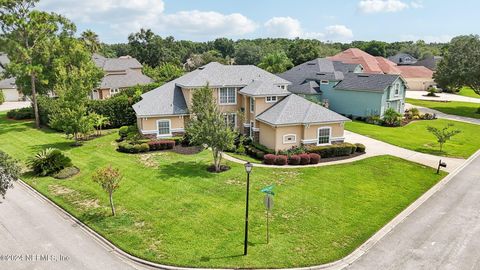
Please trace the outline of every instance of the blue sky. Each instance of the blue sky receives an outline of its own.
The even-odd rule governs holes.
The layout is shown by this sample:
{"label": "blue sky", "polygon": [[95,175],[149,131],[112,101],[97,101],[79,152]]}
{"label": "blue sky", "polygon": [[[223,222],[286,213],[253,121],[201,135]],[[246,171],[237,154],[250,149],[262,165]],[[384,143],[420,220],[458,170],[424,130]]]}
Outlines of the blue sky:
{"label": "blue sky", "polygon": [[218,37],[227,37],[235,39],[264,37],[313,38],[325,41],[333,41],[348,42],[354,40],[371,40],[398,41],[423,39],[428,42],[441,42],[448,41],[454,36],[464,34],[480,34],[480,23],[474,21],[480,8],[480,1],[470,0],[454,1],[440,0],[339,0],[335,1],[313,0],[81,0],[40,0],[39,9],[56,12],[64,15],[76,23],[79,31],[90,29],[98,33],[102,41],[109,43],[126,42],[129,33],[135,32],[142,28],[148,28],[163,36],[171,35],[178,39],[201,41],[212,40]]}

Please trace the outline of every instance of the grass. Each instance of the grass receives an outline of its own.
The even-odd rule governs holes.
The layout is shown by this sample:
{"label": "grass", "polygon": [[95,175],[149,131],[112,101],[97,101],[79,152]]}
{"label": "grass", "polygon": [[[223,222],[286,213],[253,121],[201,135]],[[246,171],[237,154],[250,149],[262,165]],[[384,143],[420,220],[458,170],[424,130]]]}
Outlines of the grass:
{"label": "grass", "polygon": [[[358,121],[349,122],[345,126],[347,130],[357,133],[382,141],[398,146],[419,152],[436,155],[463,158],[467,158],[474,153],[480,148],[480,138],[478,134],[480,127],[477,125],[460,122],[441,119],[433,120],[415,121],[403,127],[387,127],[379,126]],[[428,126],[443,128],[449,124],[454,124],[454,128],[461,130],[461,133],[455,136],[443,146],[443,152],[439,151],[439,147],[435,136],[427,131]]]}
{"label": "grass", "polygon": [[447,102],[431,101],[411,99],[407,99],[406,102],[415,105],[429,108],[448,114],[461,116],[480,119],[480,114],[478,111],[480,107],[480,103],[460,102],[455,101]]}
{"label": "grass", "polygon": [[[70,180],[57,180],[49,177],[38,178],[26,173],[23,178],[29,184],[121,248],[132,254],[148,260],[171,265],[203,267],[270,268],[306,266],[327,263],[346,256],[441,179],[446,174],[436,175],[433,169],[390,156],[375,157],[348,164],[314,168],[274,170],[266,168],[254,168],[251,177],[249,256],[242,256],[245,196],[245,172],[242,164],[228,163],[233,169],[221,174],[207,173],[206,168],[211,160],[210,152],[205,151],[195,155],[180,155],[172,152],[138,155],[123,154],[115,151],[115,133],[87,142],[81,147],[70,148],[71,143],[60,134],[47,130],[34,130],[31,122],[6,120],[4,113],[0,113],[0,148],[23,162],[37,151],[46,147],[56,147],[62,149],[82,171]],[[91,178],[92,173],[97,169],[108,164],[120,168],[124,178],[120,188],[114,195],[118,216],[110,216],[107,196]],[[270,244],[266,245],[265,232],[265,213],[263,203],[263,194],[258,190],[270,184],[275,184],[275,204],[271,221],[271,235]]]}
{"label": "grass", "polygon": [[462,96],[476,98],[480,98],[480,95],[476,93],[469,87],[463,87],[457,94]]}
{"label": "grass", "polygon": [[242,160],[246,162],[250,162],[256,164],[261,164],[262,162],[261,160],[254,158],[251,157],[245,154],[241,154],[229,152],[226,154],[232,157]]}

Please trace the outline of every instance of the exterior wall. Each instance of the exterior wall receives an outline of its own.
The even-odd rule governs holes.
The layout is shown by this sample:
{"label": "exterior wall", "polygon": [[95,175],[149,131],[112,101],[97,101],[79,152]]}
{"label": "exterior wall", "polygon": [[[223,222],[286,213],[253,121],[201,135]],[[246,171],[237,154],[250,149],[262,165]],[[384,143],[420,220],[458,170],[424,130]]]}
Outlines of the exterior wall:
{"label": "exterior wall", "polygon": [[383,95],[382,93],[362,91],[354,91],[346,90],[332,89],[329,91],[322,91],[322,100],[328,100],[329,108],[330,109],[336,112],[347,116],[352,115],[358,117],[366,117],[378,114],[379,116],[382,112],[382,101]]}
{"label": "exterior wall", "polygon": [[[380,115],[382,116],[386,109],[391,108],[395,109],[398,112],[403,115],[405,105],[406,87],[405,83],[400,79],[397,79],[388,90],[385,95],[385,102],[382,103],[382,112]],[[395,89],[398,87],[399,91],[397,95]]]}
{"label": "exterior wall", "polygon": [[327,124],[311,125],[307,128],[306,126],[304,134],[304,140],[317,140],[318,136],[317,132],[319,128],[324,127],[331,127],[331,138],[337,139],[345,137],[344,136],[344,125],[341,123],[334,123],[330,124]]}
{"label": "exterior wall", "polygon": [[425,91],[431,86],[435,86],[436,84],[432,78],[407,78],[406,81],[408,86],[407,90],[416,91]]}
{"label": "exterior wall", "polygon": [[5,98],[5,101],[10,102],[18,101],[21,100],[22,96],[18,91],[17,89],[0,89],[3,93]]}
{"label": "exterior wall", "polygon": [[156,135],[158,129],[157,124],[157,120],[170,120],[170,126],[172,137],[180,133],[184,133],[185,121],[188,120],[188,117],[180,116],[172,116],[170,117],[157,117],[141,118],[137,118],[137,125],[142,133],[146,135],[151,134]]}

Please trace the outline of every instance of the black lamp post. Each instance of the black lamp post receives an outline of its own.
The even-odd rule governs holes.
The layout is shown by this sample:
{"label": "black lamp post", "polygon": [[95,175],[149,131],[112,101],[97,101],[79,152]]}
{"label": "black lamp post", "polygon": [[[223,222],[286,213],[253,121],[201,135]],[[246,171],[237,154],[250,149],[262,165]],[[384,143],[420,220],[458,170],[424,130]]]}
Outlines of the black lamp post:
{"label": "black lamp post", "polygon": [[244,256],[247,255],[248,237],[248,221],[249,213],[248,215],[249,207],[249,177],[251,172],[253,168],[253,164],[252,164],[249,162],[248,161],[245,165],[245,170],[247,174],[247,180],[246,199],[246,206],[245,225],[245,230],[244,249]]}

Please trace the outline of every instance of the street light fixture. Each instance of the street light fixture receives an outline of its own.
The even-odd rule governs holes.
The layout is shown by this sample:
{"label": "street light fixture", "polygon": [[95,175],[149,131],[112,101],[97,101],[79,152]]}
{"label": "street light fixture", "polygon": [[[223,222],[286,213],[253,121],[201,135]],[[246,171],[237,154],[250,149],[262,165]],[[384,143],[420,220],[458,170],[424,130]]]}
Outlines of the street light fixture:
{"label": "street light fixture", "polygon": [[246,206],[245,225],[245,230],[244,249],[244,256],[247,256],[248,236],[248,221],[249,213],[248,215],[249,207],[249,193],[250,183],[249,185],[250,179],[250,174],[253,168],[253,164],[252,164],[249,162],[248,161],[245,165],[245,170],[247,174],[247,178],[246,197]]}

